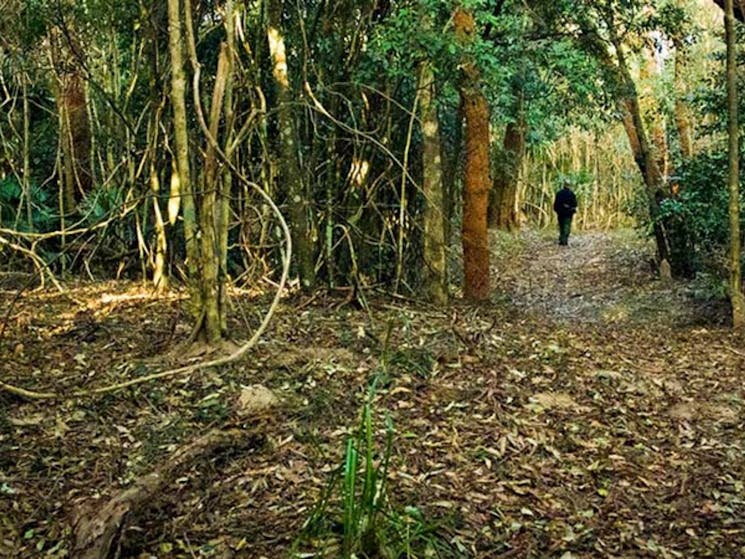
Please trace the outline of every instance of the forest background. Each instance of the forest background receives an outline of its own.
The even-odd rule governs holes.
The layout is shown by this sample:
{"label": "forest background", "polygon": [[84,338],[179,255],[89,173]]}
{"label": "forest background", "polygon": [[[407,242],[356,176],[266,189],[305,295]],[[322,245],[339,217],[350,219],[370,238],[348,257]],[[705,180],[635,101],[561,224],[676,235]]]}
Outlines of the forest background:
{"label": "forest background", "polygon": [[[422,294],[442,303],[463,275],[465,296],[478,299],[488,295],[484,209],[488,195],[488,226],[509,231],[526,224],[545,226],[552,222],[551,199],[560,180],[571,183],[582,201],[576,225],[584,228],[640,225],[655,233],[658,263],[665,260],[676,276],[705,271],[726,278],[728,233],[726,176],[727,111],[721,12],[712,2],[473,2],[455,6],[447,2],[284,2],[109,5],[105,2],[28,2],[13,3],[2,31],[2,173],[0,199],[4,267],[13,274],[33,269],[42,282],[55,276],[142,278],[162,291],[172,279],[190,285],[196,336],[215,342],[225,334],[226,284],[249,286],[280,277],[284,246],[277,210],[287,219],[293,243],[292,274],[301,288],[380,287],[407,295]],[[449,251],[461,235],[464,254],[463,269]]]}
{"label": "forest background", "polygon": [[[570,184],[581,202],[574,226],[585,231],[635,227],[640,238],[654,241],[648,268],[664,280],[694,278],[708,299],[729,302],[728,325],[743,326],[740,178],[738,36],[745,11],[740,0],[391,1],[383,0],[137,1],[4,0],[0,30],[0,280],[12,295],[0,333],[0,343],[26,291],[48,287],[68,297],[69,286],[112,280],[137,282],[158,298],[184,293],[184,313],[176,315],[164,344],[190,355],[219,357],[95,388],[72,388],[58,379],[45,391],[25,382],[0,383],[4,393],[24,401],[84,398],[235,361],[255,348],[282,299],[310,304],[332,293],[369,313],[371,296],[393,301],[427,301],[440,310],[458,300],[486,303],[495,298],[493,265],[501,250],[510,251],[505,232],[554,226],[552,199],[559,184]],[[242,321],[252,332],[242,346],[232,336],[243,297],[257,301],[263,312]],[[342,544],[348,555],[360,544],[354,532]],[[362,493],[375,502],[375,481],[368,479]],[[388,333],[378,331],[383,354],[388,350]],[[24,343],[2,349],[22,357]],[[372,412],[366,410],[362,421],[369,434]],[[87,546],[78,529],[76,546]]]}

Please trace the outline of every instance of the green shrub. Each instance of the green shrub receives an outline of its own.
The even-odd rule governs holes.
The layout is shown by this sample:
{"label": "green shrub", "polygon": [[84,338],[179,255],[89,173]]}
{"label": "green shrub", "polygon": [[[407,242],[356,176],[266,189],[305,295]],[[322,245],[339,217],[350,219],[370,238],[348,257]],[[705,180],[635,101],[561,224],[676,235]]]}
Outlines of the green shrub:
{"label": "green shrub", "polygon": [[24,198],[22,188],[15,177],[7,177],[0,180],[0,222],[3,226],[26,232],[45,232],[53,230],[57,221],[55,201],[47,191],[33,184],[31,188],[31,226],[28,222],[27,202]]}

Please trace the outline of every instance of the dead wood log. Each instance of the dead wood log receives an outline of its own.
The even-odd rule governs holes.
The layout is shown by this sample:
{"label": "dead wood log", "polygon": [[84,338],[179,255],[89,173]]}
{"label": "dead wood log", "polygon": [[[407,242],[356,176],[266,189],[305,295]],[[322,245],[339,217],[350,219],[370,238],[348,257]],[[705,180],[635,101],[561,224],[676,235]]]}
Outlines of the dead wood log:
{"label": "dead wood log", "polygon": [[131,487],[117,493],[101,507],[83,514],[73,522],[73,550],[71,556],[77,559],[106,559],[112,556],[112,550],[118,548],[127,525],[127,518],[132,514],[141,511],[168,484],[175,479],[183,468],[197,459],[222,448],[251,445],[257,443],[259,435],[239,429],[229,430],[213,430],[177,450],[156,470],[137,479]]}

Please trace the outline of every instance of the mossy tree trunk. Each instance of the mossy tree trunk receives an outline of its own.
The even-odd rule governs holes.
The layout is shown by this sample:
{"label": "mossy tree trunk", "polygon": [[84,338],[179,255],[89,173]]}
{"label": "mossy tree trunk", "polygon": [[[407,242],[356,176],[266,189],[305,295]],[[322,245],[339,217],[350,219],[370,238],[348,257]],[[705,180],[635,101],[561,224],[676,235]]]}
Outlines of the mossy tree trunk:
{"label": "mossy tree trunk", "polygon": [[445,226],[443,206],[444,200],[444,187],[441,152],[440,129],[436,103],[436,88],[431,63],[425,60],[420,65],[419,85],[422,132],[423,192],[425,200],[423,215],[425,275],[425,288],[430,300],[443,306],[448,301]]}
{"label": "mossy tree trunk", "polygon": [[519,229],[519,223],[517,211],[517,202],[518,184],[525,147],[525,122],[523,102],[523,96],[520,91],[516,104],[515,118],[506,125],[501,153],[498,154],[495,174],[489,201],[488,223],[490,228],[508,231],[513,231]]}
{"label": "mossy tree trunk", "polygon": [[[204,318],[202,337],[211,344],[221,339],[223,330],[222,287],[226,278],[220,273],[220,255],[219,244],[221,235],[218,231],[218,219],[219,209],[216,195],[220,189],[220,176],[217,159],[216,147],[209,141],[205,153],[204,178],[199,207],[200,240],[200,286],[202,293],[202,306]],[[225,90],[229,70],[227,48],[223,42],[220,50],[211,103],[209,122],[209,134],[214,139],[218,137],[219,127],[222,113]]]}
{"label": "mossy tree trunk", "polygon": [[[214,149],[210,147],[206,151],[201,195],[197,196],[190,166],[189,131],[186,107],[186,85],[183,52],[183,37],[184,21],[181,16],[190,17],[188,5],[182,8],[180,0],[168,0],[169,38],[169,47],[171,62],[171,104],[173,108],[173,121],[176,162],[173,169],[172,190],[181,193],[192,311],[196,322],[192,336],[193,339],[213,344],[222,339],[222,310],[219,303],[219,268],[216,225],[216,195],[217,167]],[[222,47],[213,93],[210,120],[211,133],[216,131],[221,109],[226,78],[225,48]]]}
{"label": "mossy tree trunk", "polygon": [[[219,259],[219,301],[221,320],[221,328],[223,332],[228,331],[226,322],[228,299],[227,289],[229,280],[228,263],[228,236],[230,224],[230,205],[233,188],[233,170],[225,166],[222,175],[222,180],[218,186],[218,198],[219,202],[217,220],[218,247]],[[233,107],[235,80],[235,48],[236,12],[234,0],[226,0],[224,9],[225,19],[224,23],[226,36],[224,56],[225,74],[224,116],[225,126],[224,152],[229,161],[234,161],[235,115]]]}
{"label": "mossy tree trunk", "polygon": [[296,268],[302,287],[308,289],[315,285],[315,236],[310,226],[309,214],[310,210],[309,197],[304,185],[299,158],[295,118],[293,108],[293,94],[290,81],[282,20],[283,0],[266,0],[267,22],[267,34],[278,104],[277,121],[279,132],[279,157],[280,178],[285,184],[291,224],[292,240],[296,256]]}
{"label": "mossy tree trunk", "polygon": [[193,305],[197,316],[201,313],[201,303],[194,279],[198,274],[199,253],[196,233],[197,229],[196,216],[192,187],[190,163],[188,123],[186,108],[186,81],[184,67],[183,40],[183,29],[180,0],[168,0],[168,15],[169,49],[171,68],[170,98],[173,114],[173,129],[175,149],[175,161],[172,167],[171,188],[171,197],[181,201],[183,209],[183,220],[188,274],[191,279],[191,293]]}

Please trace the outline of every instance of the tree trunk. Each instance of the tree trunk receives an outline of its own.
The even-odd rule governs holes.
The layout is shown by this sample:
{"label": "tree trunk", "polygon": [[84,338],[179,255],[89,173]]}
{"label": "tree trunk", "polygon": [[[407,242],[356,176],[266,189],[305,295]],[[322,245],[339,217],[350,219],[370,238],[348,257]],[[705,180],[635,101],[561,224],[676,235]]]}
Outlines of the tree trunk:
{"label": "tree trunk", "polygon": [[674,79],[675,100],[674,107],[674,118],[680,146],[681,155],[684,160],[689,160],[693,155],[693,139],[692,126],[689,109],[683,98],[686,86],[686,80],[684,75],[684,71],[686,67],[687,59],[686,49],[681,40],[675,40]]}
{"label": "tree trunk", "polygon": [[621,42],[613,31],[612,41],[616,52],[618,65],[614,67],[624,91],[624,98],[619,102],[622,113],[622,121],[627,134],[634,159],[644,180],[650,218],[653,224],[659,261],[665,260],[669,262],[670,254],[669,241],[663,225],[659,219],[659,203],[665,197],[664,186],[664,179],[647,136],[640,108],[637,89],[629,70]]}
{"label": "tree trunk", "polygon": [[167,243],[167,238],[165,225],[160,208],[158,197],[158,193],[160,189],[160,181],[153,161],[150,170],[150,178],[156,238],[154,259],[153,266],[153,285],[156,293],[162,293],[168,288],[168,277],[166,269]]}
{"label": "tree trunk", "polygon": [[[218,195],[219,200],[217,229],[218,233],[219,275],[219,302],[221,321],[221,330],[227,333],[227,313],[228,299],[227,288],[229,280],[228,263],[228,237],[229,233],[232,189],[232,171],[226,164],[222,177],[222,182],[219,186]],[[224,152],[229,161],[234,161],[234,150],[232,146],[235,139],[235,116],[233,107],[235,40],[235,6],[233,0],[226,0],[225,5],[226,58],[226,77],[224,106],[225,110],[225,133]]]}
{"label": "tree trunk", "polygon": [[56,79],[55,93],[60,125],[59,134],[62,150],[62,183],[64,187],[63,197],[65,213],[69,214],[75,211],[77,204],[92,188],[91,161],[90,153],[91,145],[91,130],[88,115],[88,103],[86,85],[80,60],[81,52],[80,48],[70,44],[75,39],[69,30],[65,33],[55,28],[50,35],[50,41],[53,63],[55,67]]}
{"label": "tree trunk", "polygon": [[525,145],[525,123],[522,108],[522,100],[518,104],[518,113],[515,121],[508,123],[505,130],[502,152],[499,156],[491,193],[489,199],[489,211],[488,220],[490,228],[511,231],[517,230],[519,226],[517,211],[517,190]]}
{"label": "tree trunk", "polygon": [[295,121],[292,106],[293,97],[289,79],[287,59],[282,24],[282,14],[283,0],[267,0],[267,34],[278,101],[278,120],[280,151],[280,174],[285,183],[291,220],[292,240],[297,256],[296,265],[301,284],[305,288],[311,288],[315,282],[314,236],[309,225],[309,216],[310,206],[307,193],[303,183],[296,138]]}
{"label": "tree trunk", "polygon": [[660,71],[657,59],[655,55],[655,47],[651,39],[644,49],[645,60],[641,67],[640,78],[645,85],[643,95],[647,109],[644,119],[650,123],[650,131],[651,147],[654,153],[658,168],[663,179],[668,175],[669,158],[665,122],[662,112],[650,83],[659,81]]}
{"label": "tree trunk", "polygon": [[725,0],[725,33],[727,49],[726,75],[727,91],[728,123],[728,180],[729,202],[730,246],[730,280],[729,285],[732,310],[733,327],[737,330],[742,330],[745,325],[745,303],[743,299],[741,273],[740,209],[739,196],[739,136],[738,113],[737,70],[737,46],[733,5],[733,0]]}
{"label": "tree trunk", "polygon": [[[489,158],[489,126],[490,114],[486,99],[480,88],[480,77],[479,70],[471,60],[465,60],[462,68],[463,73],[459,91],[465,117],[465,169],[463,199],[463,228],[462,235],[464,270],[464,294],[466,298],[475,301],[486,300],[489,295],[489,254],[487,220],[490,165]],[[455,14],[454,21],[456,36],[465,44],[472,41],[476,31],[475,21],[471,13],[459,8]]]}
{"label": "tree trunk", "polygon": [[435,84],[431,64],[426,61],[420,64],[419,86],[422,128],[423,193],[425,201],[423,216],[424,240],[425,288],[431,300],[440,305],[445,305],[448,299],[447,286],[447,269],[445,227],[443,207],[444,193],[439,125],[439,119],[437,113]]}
{"label": "tree trunk", "polygon": [[204,316],[199,264],[200,260],[198,239],[196,234],[197,224],[191,177],[188,134],[188,122],[186,112],[186,84],[182,49],[183,42],[180,0],[168,0],[168,15],[169,47],[171,62],[171,91],[170,98],[173,109],[173,118],[175,153],[175,163],[172,168],[171,189],[171,196],[180,196],[183,208],[183,218],[191,301],[191,310],[196,322],[195,329],[200,331]]}
{"label": "tree trunk", "polygon": [[[200,285],[202,293],[202,306],[204,319],[203,328],[203,337],[209,344],[221,340],[223,323],[221,304],[221,285],[224,279],[219,272],[220,257],[218,243],[218,214],[217,195],[220,177],[218,170],[215,146],[209,142],[205,152],[204,185],[199,207],[200,227]],[[220,51],[211,104],[209,131],[211,138],[217,138],[229,68],[228,64],[227,45],[223,43]]]}
{"label": "tree trunk", "polygon": [[[30,108],[28,86],[30,80],[28,75],[24,73],[23,78],[23,164],[22,184],[23,200],[25,208],[27,226],[30,231],[34,228],[32,211],[33,205],[31,186],[30,155]],[[20,217],[24,209],[19,204],[18,217],[15,227],[18,228]]]}
{"label": "tree trunk", "polygon": [[[745,22],[745,0],[736,0],[733,4],[733,9],[734,17],[741,22]],[[713,0],[716,5],[725,10],[727,0]]]}

